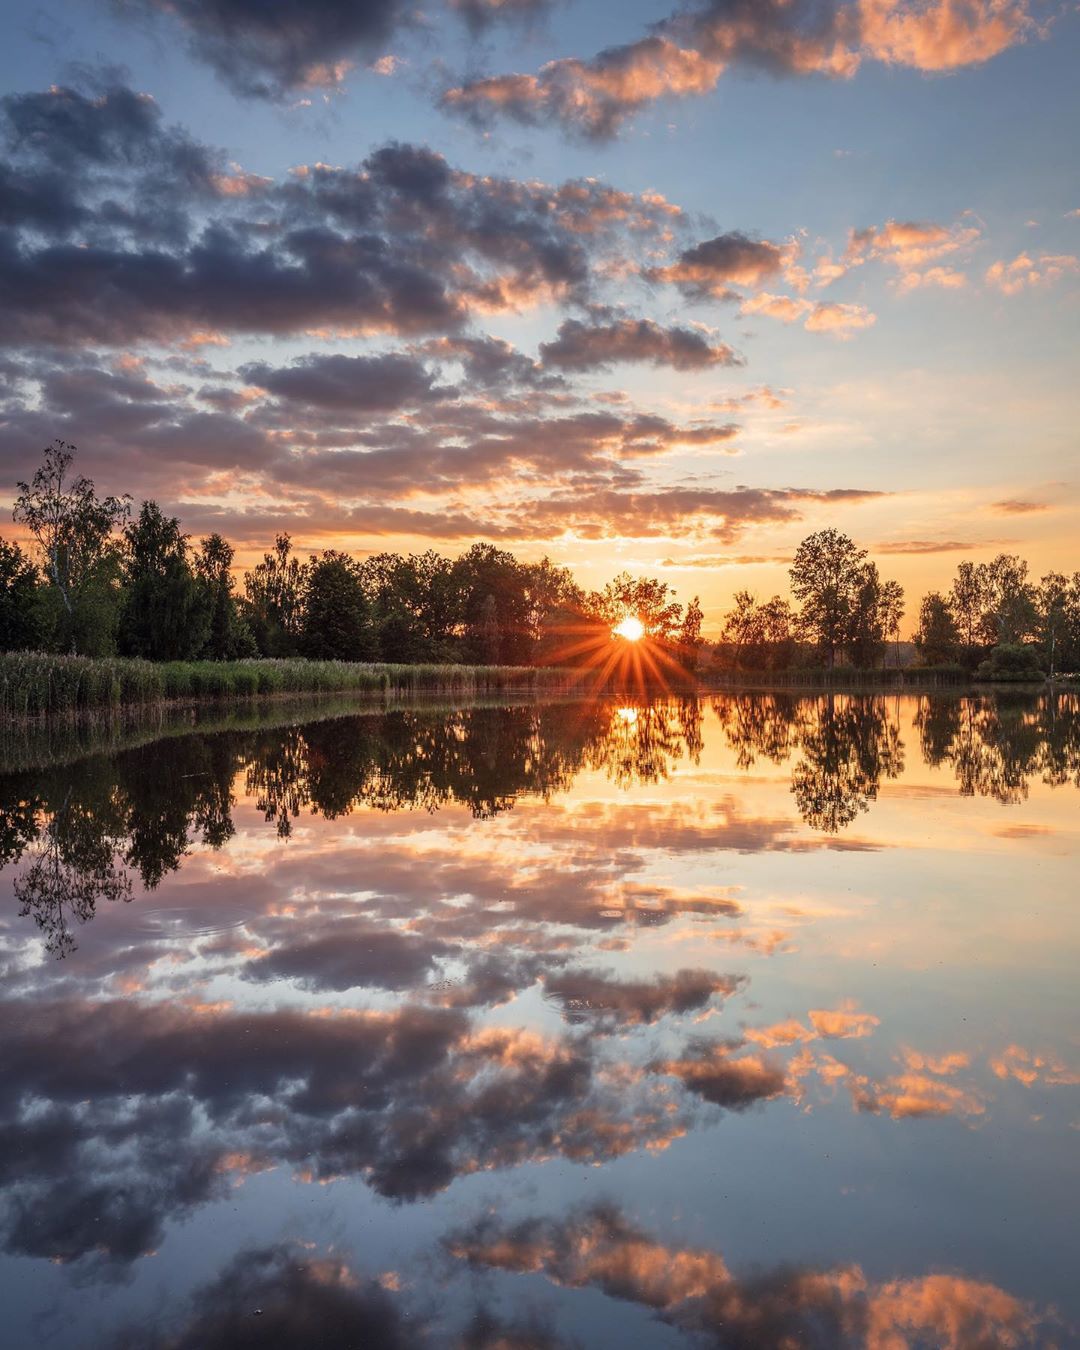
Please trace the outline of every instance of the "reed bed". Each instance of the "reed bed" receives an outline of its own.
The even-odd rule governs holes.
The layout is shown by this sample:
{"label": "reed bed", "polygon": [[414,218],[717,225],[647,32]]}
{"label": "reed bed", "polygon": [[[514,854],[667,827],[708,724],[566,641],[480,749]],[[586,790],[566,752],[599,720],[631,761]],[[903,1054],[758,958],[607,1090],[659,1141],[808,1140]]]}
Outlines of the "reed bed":
{"label": "reed bed", "polygon": [[158,663],[122,658],[101,659],[30,652],[0,653],[0,719],[18,719],[100,713],[161,704],[250,699],[279,695],[361,693],[378,696],[427,693],[460,696],[520,691],[564,692],[578,686],[578,674],[564,669],[502,666],[426,665],[261,659],[232,662],[194,662]]}

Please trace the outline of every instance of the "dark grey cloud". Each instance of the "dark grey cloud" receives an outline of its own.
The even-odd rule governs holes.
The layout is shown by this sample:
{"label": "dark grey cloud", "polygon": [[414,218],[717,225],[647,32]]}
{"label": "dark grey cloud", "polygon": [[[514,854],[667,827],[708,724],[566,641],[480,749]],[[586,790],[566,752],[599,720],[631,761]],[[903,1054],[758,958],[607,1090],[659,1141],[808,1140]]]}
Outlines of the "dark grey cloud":
{"label": "dark grey cloud", "polygon": [[732,366],[741,364],[741,360],[729,345],[711,342],[701,331],[680,326],[665,327],[649,319],[622,318],[607,322],[596,322],[568,319],[561,324],[556,339],[540,345],[539,351],[545,365],[576,371],[603,368],[621,362],[646,362],[656,366],[667,366],[684,371],[705,369],[719,365]]}
{"label": "dark grey cloud", "polygon": [[413,10],[404,0],[171,0],[167,7],[152,0],[113,0],[123,14],[157,19],[164,14],[182,25],[194,54],[208,64],[235,92],[247,96],[276,98],[296,89],[335,86],[345,73],[342,64],[376,53],[396,29],[410,21]]}
{"label": "dark grey cloud", "polygon": [[160,1244],[166,1225],[227,1192],[231,1170],[293,1165],[314,1180],[361,1175],[376,1192],[399,1203],[434,1194],[462,1175],[548,1157],[553,1149],[579,1162],[600,1162],[672,1137],[686,1126],[647,1078],[634,1090],[608,1073],[593,1047],[565,1037],[545,1040],[519,1029],[475,1025],[458,1009],[407,1006],[390,1013],[354,1011],[337,1016],[293,1011],[258,1012],[71,998],[12,1003],[2,1009],[9,1032],[0,1046],[0,1232],[8,1252],[121,1267]]}
{"label": "dark grey cloud", "polygon": [[265,363],[254,363],[240,368],[240,373],[247,383],[260,388],[288,402],[356,412],[400,411],[454,393],[451,389],[435,387],[433,373],[413,357],[394,352],[376,356],[311,355],[285,367],[273,367]]}
{"label": "dark grey cloud", "polygon": [[162,1328],[164,1319],[152,1316],[146,1323],[119,1332],[110,1350],[261,1350],[268,1346],[315,1347],[325,1350],[351,1350],[364,1345],[384,1350],[404,1350],[428,1344],[423,1323],[413,1307],[406,1308],[374,1279],[356,1276],[338,1257],[323,1257],[289,1243],[246,1249],[237,1254],[216,1278],[192,1294],[188,1315]]}
{"label": "dark grey cloud", "polygon": [[0,305],[6,313],[0,343],[118,346],[238,333],[447,333],[461,329],[471,312],[515,309],[542,301],[584,301],[594,286],[594,265],[626,230],[668,229],[673,210],[658,197],[627,194],[585,180],[554,186],[461,172],[431,150],[392,142],[352,167],[302,166],[277,184],[227,163],[223,154],[164,124],[156,103],[122,85],[110,84],[100,93],[90,86],[8,97],[3,108],[8,157],[0,162],[0,180],[6,188],[0,226]]}
{"label": "dark grey cloud", "polygon": [[688,1089],[708,1102],[728,1110],[742,1111],[760,1102],[780,1096],[787,1090],[787,1079],[783,1067],[754,1055],[739,1054],[746,1042],[698,1040],[692,1043],[683,1058],[656,1061],[650,1066],[653,1072],[668,1074],[679,1078]]}
{"label": "dark grey cloud", "polygon": [[681,252],[673,265],[652,270],[647,274],[651,280],[675,283],[690,298],[737,299],[739,294],[732,290],[733,286],[758,286],[780,273],[785,263],[785,249],[772,241],[758,239],[739,231],[731,231],[701,242]]}
{"label": "dark grey cloud", "polygon": [[572,1021],[599,1021],[608,1020],[627,1025],[648,1024],[667,1014],[681,1014],[702,1009],[715,997],[726,998],[735,992],[740,983],[739,978],[699,969],[683,969],[670,976],[660,974],[650,980],[620,981],[609,972],[570,970],[545,978],[546,992],[563,1008],[565,1016]]}

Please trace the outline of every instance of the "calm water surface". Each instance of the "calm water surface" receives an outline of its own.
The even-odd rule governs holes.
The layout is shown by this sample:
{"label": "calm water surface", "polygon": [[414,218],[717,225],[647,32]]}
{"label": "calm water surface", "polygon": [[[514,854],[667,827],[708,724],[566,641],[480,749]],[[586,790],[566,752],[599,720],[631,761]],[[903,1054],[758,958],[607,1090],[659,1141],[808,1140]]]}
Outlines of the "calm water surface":
{"label": "calm water surface", "polygon": [[0,1233],[4,1344],[14,1347],[513,1347],[1063,1346],[1080,1344],[1078,929],[1080,824],[1080,708],[1075,697],[795,698],[729,695],[707,700],[303,714],[294,725],[187,734],[97,754],[11,743],[0,780]]}

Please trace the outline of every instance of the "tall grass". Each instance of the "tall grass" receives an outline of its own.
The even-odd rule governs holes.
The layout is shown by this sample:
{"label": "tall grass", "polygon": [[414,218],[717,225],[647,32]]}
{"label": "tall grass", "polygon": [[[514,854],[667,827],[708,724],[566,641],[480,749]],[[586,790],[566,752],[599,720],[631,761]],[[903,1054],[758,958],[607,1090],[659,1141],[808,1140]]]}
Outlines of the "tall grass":
{"label": "tall grass", "polygon": [[552,668],[448,665],[414,665],[258,659],[233,662],[196,662],[156,663],[127,659],[100,659],[29,652],[0,653],[0,718],[15,719],[105,711],[177,702],[250,699],[262,696],[319,693],[419,694],[424,693],[466,695],[519,691],[564,691],[576,687],[578,678],[574,672]]}

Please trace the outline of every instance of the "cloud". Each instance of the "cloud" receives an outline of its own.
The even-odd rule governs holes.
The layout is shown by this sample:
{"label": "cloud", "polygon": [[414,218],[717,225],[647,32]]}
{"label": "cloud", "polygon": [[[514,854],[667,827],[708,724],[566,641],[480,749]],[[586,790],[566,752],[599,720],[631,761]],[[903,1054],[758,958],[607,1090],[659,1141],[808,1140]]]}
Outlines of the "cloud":
{"label": "cloud", "polygon": [[738,1042],[703,1041],[692,1045],[688,1054],[682,1058],[655,1061],[650,1067],[653,1072],[679,1078],[688,1090],[710,1103],[728,1110],[743,1111],[756,1104],[783,1095],[788,1088],[784,1068],[752,1054],[735,1054],[741,1048]]}
{"label": "cloud", "polygon": [[403,1308],[378,1280],[359,1277],[337,1256],[319,1256],[300,1244],[285,1243],[242,1250],[227,1264],[218,1276],[192,1294],[188,1316],[166,1331],[151,1330],[153,1323],[121,1331],[113,1344],[116,1350],[221,1350],[259,1344],[290,1346],[373,1345],[383,1350],[401,1350],[428,1343],[423,1320],[414,1308]]}
{"label": "cloud", "polygon": [[791,247],[752,237],[739,231],[732,231],[709,239],[681,252],[676,262],[670,266],[653,270],[647,274],[650,280],[677,284],[689,298],[737,299],[730,288],[736,286],[755,288],[782,272],[792,257]]}
{"label": "cloud", "polygon": [[842,339],[849,338],[855,331],[873,326],[877,317],[865,306],[860,304],[817,301],[761,292],[741,302],[740,314],[747,315],[762,314],[789,324],[803,320],[803,327],[810,332],[828,333]]}
{"label": "cloud", "polygon": [[974,1350],[978,1346],[1018,1347],[1042,1342],[1057,1322],[1054,1314],[1014,1297],[994,1284],[949,1273],[874,1282],[856,1265],[817,1268],[789,1267],[739,1277],[713,1250],[664,1245],[635,1224],[611,1203],[579,1208],[562,1218],[528,1218],[513,1223],[490,1214],[444,1239],[450,1256],[475,1268],[542,1275],[552,1283],[570,1289],[593,1288],[611,1298],[637,1304],[686,1335],[737,1350],[754,1346],[827,1345],[842,1350],[927,1343],[948,1350]]}
{"label": "cloud", "polygon": [[1051,510],[1048,504],[1025,499],[1009,498],[991,503],[991,509],[1001,514],[1014,515],[1031,514]]}
{"label": "cloud", "polygon": [[1056,255],[1042,254],[1037,259],[1026,253],[1021,253],[1010,261],[998,260],[988,267],[985,274],[986,283],[1011,297],[1027,289],[1053,285],[1067,276],[1076,275],[1080,269],[1080,261],[1075,255]]}
{"label": "cloud", "polygon": [[561,1005],[568,1020],[612,1021],[625,1025],[649,1024],[668,1014],[681,1014],[702,1009],[715,997],[729,998],[743,981],[735,977],[715,974],[704,970],[684,969],[671,976],[659,975],[648,981],[617,981],[610,973],[579,970],[567,971],[545,978],[547,994]]}
{"label": "cloud", "polygon": [[193,54],[211,67],[237,94],[276,99],[291,91],[338,86],[360,55],[374,53],[396,30],[408,22],[410,11],[401,0],[305,0],[301,3],[250,6],[242,0],[172,0],[166,8],[150,0],[117,0],[120,11],[146,18],[160,18],[163,12],[184,28]]}
{"label": "cloud", "polygon": [[874,552],[889,555],[918,555],[960,551],[970,551],[987,545],[969,541],[900,540],[880,542],[874,545]]}
{"label": "cloud", "polygon": [[590,59],[568,57],[548,62],[535,74],[516,73],[469,79],[443,94],[442,106],[483,126],[502,116],[530,125],[556,124],[574,136],[597,140],[614,137],[634,113],[662,99],[709,93],[728,69],[745,68],[764,70],[774,75],[852,78],[866,59],[927,71],[942,71],[985,62],[1011,46],[1044,32],[1032,17],[1030,0],[854,0],[845,4],[800,0],[698,0],[654,25],[651,33],[632,43],[606,48]]}
{"label": "cloud", "polygon": [[667,366],[684,371],[743,364],[730,346],[724,343],[714,344],[700,331],[680,326],[664,327],[651,320],[625,318],[606,323],[586,322],[574,319],[564,320],[554,341],[541,344],[539,351],[545,366],[577,371],[604,368],[618,362],[647,362],[656,366]]}
{"label": "cloud", "polygon": [[499,22],[532,24],[544,16],[553,8],[555,0],[449,0],[449,6],[462,17],[472,32],[480,34]]}
{"label": "cloud", "polygon": [[400,411],[444,396],[454,391],[434,388],[433,374],[420,362],[403,354],[387,353],[377,356],[309,355],[286,367],[272,367],[266,363],[253,363],[241,368],[240,374],[248,384],[291,402],[317,407],[359,412]]}
{"label": "cloud", "polygon": [[619,252],[615,241],[667,233],[679,212],[656,193],[628,194],[583,179],[554,186],[456,171],[442,156],[421,147],[392,143],[373,151],[359,166],[301,165],[279,183],[253,175],[165,125],[154,102],[116,82],[100,87],[7,97],[3,104],[10,155],[3,169],[8,230],[0,242],[0,301],[7,317],[0,340],[8,345],[218,341],[231,333],[348,335],[452,333],[476,315],[589,297],[604,259]]}
{"label": "cloud", "polygon": [[967,285],[967,278],[965,274],[954,269],[946,267],[932,267],[923,272],[911,271],[904,274],[897,284],[897,292],[903,294],[919,288],[932,288],[949,290],[962,289]]}

